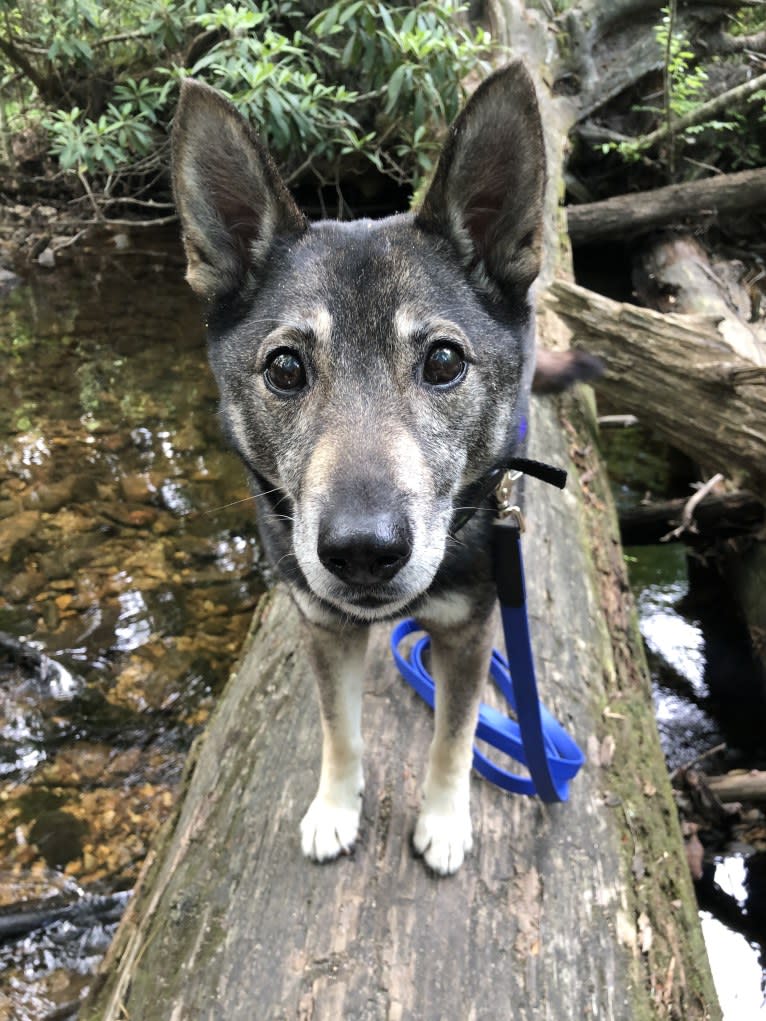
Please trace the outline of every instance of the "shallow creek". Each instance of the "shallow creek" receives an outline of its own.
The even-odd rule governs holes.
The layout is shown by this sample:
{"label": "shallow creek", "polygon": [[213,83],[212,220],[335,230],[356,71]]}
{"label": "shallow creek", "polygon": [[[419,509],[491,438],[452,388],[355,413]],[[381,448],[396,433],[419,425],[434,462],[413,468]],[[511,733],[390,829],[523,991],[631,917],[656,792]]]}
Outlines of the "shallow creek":
{"label": "shallow creek", "polygon": [[[17,933],[0,912],[0,1021],[74,1018],[80,996],[109,941],[153,836],[174,805],[185,754],[207,719],[246,634],[253,608],[264,585],[243,473],[233,456],[223,452],[215,415],[215,389],[206,364],[199,310],[183,281],[180,250],[169,237],[141,235],[126,245],[79,252],[71,265],[37,273],[0,302],[0,797],[0,911],[49,913],[47,924],[30,931],[22,916]],[[685,561],[681,547],[629,551],[643,630],[652,658],[659,725],[671,769],[725,739],[737,764],[765,765],[766,751],[752,704],[732,717],[729,699],[718,698],[710,667],[715,633],[684,610]],[[704,925],[728,1017],[734,1021],[758,1017],[762,996],[764,930],[728,928],[706,911]],[[711,862],[715,880],[747,914],[764,895],[764,856],[745,843]],[[84,893],[99,895],[86,911],[71,913]],[[617,486],[617,498],[636,499],[627,483]]]}
{"label": "shallow creek", "polygon": [[[247,631],[253,608],[263,585],[248,504],[228,506],[249,497],[241,468],[232,455],[223,452],[217,425],[215,389],[206,364],[200,313],[185,283],[178,245],[140,236],[135,247],[79,254],[73,265],[33,275],[0,303],[0,361],[3,397],[0,414],[0,906],[57,897],[51,904],[76,900],[81,890],[103,894],[130,890],[153,834],[173,806],[185,753],[208,716]],[[103,951],[120,905],[119,899],[95,921],[80,926],[67,919],[0,947],[0,1018],[37,1019],[75,1000]]]}

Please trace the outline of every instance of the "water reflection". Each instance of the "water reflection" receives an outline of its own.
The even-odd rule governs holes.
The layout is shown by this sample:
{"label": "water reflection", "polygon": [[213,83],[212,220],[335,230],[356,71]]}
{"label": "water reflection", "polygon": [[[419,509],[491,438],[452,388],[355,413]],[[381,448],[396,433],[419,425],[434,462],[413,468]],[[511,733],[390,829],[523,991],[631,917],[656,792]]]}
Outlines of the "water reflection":
{"label": "water reflection", "polygon": [[[175,242],[153,241],[151,258],[144,251],[80,253],[72,266],[34,275],[0,304],[0,345],[4,398],[0,405],[0,775],[0,905],[58,892],[65,881],[98,891],[129,888],[156,828],[171,810],[186,749],[207,717],[240,647],[262,584],[248,492],[239,463],[223,450],[217,424],[215,388],[206,364],[199,312],[184,282],[180,252]],[[32,976],[12,954],[0,984],[0,1009],[7,994],[33,1020],[36,987],[51,1010],[50,987],[62,990],[54,1004],[77,999],[81,982],[48,942]]]}

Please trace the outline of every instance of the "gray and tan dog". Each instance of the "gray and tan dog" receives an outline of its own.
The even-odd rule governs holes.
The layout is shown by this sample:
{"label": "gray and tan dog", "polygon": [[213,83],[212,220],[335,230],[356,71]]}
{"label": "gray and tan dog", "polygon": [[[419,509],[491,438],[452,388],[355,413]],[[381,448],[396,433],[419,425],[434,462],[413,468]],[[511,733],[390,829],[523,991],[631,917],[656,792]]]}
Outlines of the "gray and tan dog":
{"label": "gray and tan dog", "polygon": [[[369,623],[413,613],[430,633],[437,690],[436,722],[413,845],[438,874],[457,871],[472,843],[468,782],[477,709],[491,653],[494,594],[489,541],[492,514],[488,500],[454,538],[451,522],[487,471],[515,453],[534,373],[534,319],[529,290],[539,271],[545,170],[542,132],[534,87],[524,68],[516,62],[483,82],[451,128],[433,182],[418,213],[371,221],[308,223],[294,203],[262,144],[228,102],[203,84],[185,82],[174,128],[173,176],[192,288],[208,302],[209,356],[220,389],[223,426],[252,477],[263,545],[303,614],[306,649],[318,684],[324,740],[319,788],[301,823],[302,851],[319,862],[349,851],[357,837],[362,791],[361,682]],[[571,363],[553,364],[552,376],[573,372]]]}

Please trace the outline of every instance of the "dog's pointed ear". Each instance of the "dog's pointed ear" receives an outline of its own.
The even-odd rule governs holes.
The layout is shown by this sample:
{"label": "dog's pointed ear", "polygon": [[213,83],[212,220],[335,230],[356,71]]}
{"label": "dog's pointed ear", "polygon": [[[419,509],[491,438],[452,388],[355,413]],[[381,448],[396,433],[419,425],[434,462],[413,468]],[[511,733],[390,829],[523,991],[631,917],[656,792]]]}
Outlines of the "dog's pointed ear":
{"label": "dog's pointed ear", "polygon": [[184,80],[175,117],[172,139],[172,171],[175,200],[182,226],[183,240],[188,262],[186,278],[197,294],[206,299],[220,297],[238,288],[261,267],[275,238],[281,235],[298,235],[306,229],[306,220],[295,204],[266,150],[241,116],[228,101],[212,88],[196,81]]}
{"label": "dog's pointed ear", "polygon": [[504,296],[526,291],[539,273],[541,261],[545,157],[542,127],[534,84],[522,63],[517,61],[493,74],[482,83],[452,125],[433,180],[415,221],[423,228],[449,238],[475,277],[487,280]]}

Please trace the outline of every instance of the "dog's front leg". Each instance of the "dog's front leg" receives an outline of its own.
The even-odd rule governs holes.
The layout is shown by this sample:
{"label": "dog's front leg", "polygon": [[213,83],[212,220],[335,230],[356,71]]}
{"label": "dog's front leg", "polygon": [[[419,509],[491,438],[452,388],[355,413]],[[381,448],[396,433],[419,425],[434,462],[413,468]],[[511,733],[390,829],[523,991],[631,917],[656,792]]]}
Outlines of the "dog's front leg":
{"label": "dog's front leg", "polygon": [[305,633],[305,647],[318,687],[323,736],[321,771],[317,793],[301,823],[301,838],[303,854],[317,861],[327,861],[351,850],[357,837],[363,787],[361,716],[363,669],[369,629],[350,625],[338,632],[308,622]]}
{"label": "dog's front leg", "polygon": [[469,803],[469,788],[473,741],[481,693],[488,673],[494,634],[493,618],[491,613],[460,627],[446,627],[428,622],[428,630],[431,636],[431,668],[436,685],[435,730],[430,750],[421,808],[413,839],[415,848],[435,872],[444,875],[456,872],[473,845]]}

